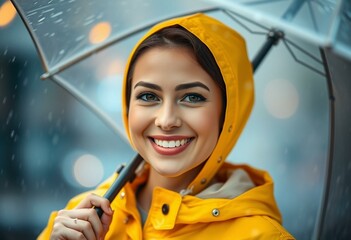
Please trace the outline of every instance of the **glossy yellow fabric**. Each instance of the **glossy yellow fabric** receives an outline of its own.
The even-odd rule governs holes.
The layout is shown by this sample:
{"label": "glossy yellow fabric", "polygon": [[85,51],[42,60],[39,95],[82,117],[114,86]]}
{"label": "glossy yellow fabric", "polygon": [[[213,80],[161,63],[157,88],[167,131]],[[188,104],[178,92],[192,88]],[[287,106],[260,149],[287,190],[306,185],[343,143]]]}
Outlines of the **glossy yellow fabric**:
{"label": "glossy yellow fabric", "polygon": [[[146,171],[143,176],[139,177],[131,184],[126,185],[111,204],[114,214],[110,229],[105,239],[197,239],[201,240],[208,239],[264,239],[268,240],[277,239],[294,239],[280,224],[281,217],[273,197],[273,183],[271,178],[266,172],[255,169],[245,165],[233,165],[226,162],[221,168],[220,172],[225,172],[229,170],[240,168],[245,170],[257,186],[235,198],[231,199],[201,199],[197,197],[188,195],[182,196],[178,193],[161,188],[155,188],[153,195],[152,205],[148,217],[143,229],[141,226],[141,222],[139,213],[136,207],[135,192],[139,185],[144,183],[149,173]],[[49,239],[50,234],[55,216],[57,212],[51,214],[47,228],[42,233],[38,239]],[[116,177],[115,174],[93,192],[97,194],[102,195],[112,183]],[[84,193],[70,200],[66,208],[71,209],[75,207],[88,193]],[[162,213],[162,206],[167,203],[169,207],[169,213],[166,215]],[[219,212],[218,216],[213,215],[214,210]]]}
{"label": "glossy yellow fabric", "polygon": [[[274,199],[273,188],[273,183],[268,173],[243,165],[234,165],[225,162],[227,156],[236,142],[246,122],[251,111],[254,99],[254,90],[251,66],[247,56],[245,42],[238,33],[214,19],[202,14],[197,14],[189,16],[170,20],[162,23],[151,29],[139,43],[151,34],[165,27],[179,24],[194,34],[206,44],[216,59],[226,84],[227,94],[226,114],[223,129],[216,147],[214,151],[199,174],[189,186],[191,194],[183,196],[178,193],[161,188],[154,189],[151,207],[143,229],[135,198],[135,193],[139,185],[145,183],[148,176],[147,168],[141,176],[137,177],[133,183],[128,183],[111,204],[114,214],[112,222],[106,239],[200,239],[290,239],[294,239],[281,225],[281,216]],[[240,168],[244,170],[249,176],[255,186],[237,197],[231,198],[211,198],[205,199],[196,197],[196,194],[202,192],[213,179],[220,179],[227,182],[226,173]],[[54,219],[57,213],[55,211],[50,217],[48,224],[38,239],[49,239]],[[103,195],[116,177],[115,174],[93,192]],[[88,193],[84,193],[70,200],[67,206],[68,209],[74,208]],[[125,92],[123,91],[124,123],[127,130],[128,125],[126,109]],[[165,203],[169,206],[169,212],[166,214],[161,211]]]}

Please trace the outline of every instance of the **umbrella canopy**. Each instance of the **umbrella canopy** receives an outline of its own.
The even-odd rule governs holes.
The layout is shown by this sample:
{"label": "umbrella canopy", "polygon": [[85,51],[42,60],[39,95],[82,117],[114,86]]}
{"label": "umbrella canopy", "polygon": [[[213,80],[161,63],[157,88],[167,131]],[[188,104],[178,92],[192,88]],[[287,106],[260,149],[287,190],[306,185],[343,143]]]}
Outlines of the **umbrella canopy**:
{"label": "umbrella canopy", "polygon": [[[341,132],[335,133],[336,121],[341,118],[345,125],[345,119],[350,119],[350,114],[345,116],[342,109],[335,108],[335,103],[347,101],[347,97],[339,99],[337,94],[332,91],[334,82],[341,81],[340,86],[347,83],[342,78],[347,75],[336,76],[329,74],[329,69],[332,65],[334,71],[339,65],[333,65],[335,55],[330,51],[320,53],[320,47],[330,47],[341,53],[347,53],[349,47],[349,24],[334,25],[330,23],[347,21],[348,12],[341,14],[342,5],[348,6],[345,2],[317,1],[217,1],[210,2],[194,1],[164,1],[160,0],[146,1],[113,1],[109,0],[99,1],[88,0],[83,3],[74,0],[66,1],[43,0],[35,1],[18,0],[13,2],[24,21],[35,43],[44,67],[43,79],[51,79],[68,91],[81,102],[87,106],[115,131],[120,135],[124,135],[120,114],[120,92],[124,63],[130,50],[146,29],[157,22],[170,18],[195,12],[205,12],[232,26],[243,34],[247,41],[250,55],[253,57],[265,41],[267,32],[273,27],[284,31],[284,44],[279,50],[271,52],[256,74],[257,99],[262,98],[265,105],[258,101],[252,117],[241,139],[232,155],[234,161],[250,162],[250,159],[261,158],[251,163],[266,168],[270,164],[273,176],[276,181],[277,200],[282,209],[285,225],[298,239],[327,239],[330,233],[327,227],[338,223],[340,236],[349,234],[343,224],[344,217],[350,216],[350,209],[341,216],[333,214],[333,210],[329,207],[330,201],[336,199],[342,204],[347,194],[331,191],[333,185],[341,182],[335,176],[345,169],[345,158],[338,160],[337,156],[341,154],[335,144],[351,138]],[[314,128],[310,125],[301,125],[301,121],[292,118],[298,109],[300,99],[297,89],[325,97],[318,106],[330,111],[330,133],[327,127],[317,135],[309,135],[309,130]],[[287,155],[280,162],[272,155],[262,157],[259,152],[270,136],[279,140],[269,142]],[[317,15],[323,19],[321,26],[326,26],[315,31],[315,20],[309,20],[308,25],[304,22],[306,10],[303,6],[320,6],[323,11]],[[296,143],[307,137],[311,139],[305,143],[293,145],[308,149],[297,151],[282,143],[287,138]],[[257,128],[264,120],[270,131],[264,133],[264,138],[257,138]],[[325,144],[325,149],[313,149],[314,143],[321,139],[331,144]],[[268,115],[260,114],[263,107],[267,107],[269,112],[279,121],[271,121]],[[321,119],[312,119],[324,126],[328,126],[328,115]],[[346,97],[350,88],[341,87],[339,93]],[[289,99],[281,106],[277,106],[283,96],[289,95]],[[282,127],[281,119],[291,121],[287,128]],[[347,182],[342,178],[341,192]],[[349,60],[343,60],[343,66],[349,66]],[[258,155],[252,155],[252,148],[257,149]],[[343,148],[342,152],[350,156],[350,152]],[[297,87],[286,79],[293,79]],[[325,87],[328,79],[329,95]],[[292,16],[288,15],[290,9],[294,10]],[[284,191],[289,186],[289,195]],[[317,157],[311,153],[318,152]],[[295,63],[302,62],[304,66]],[[311,185],[305,184],[311,180]],[[296,128],[303,131],[296,132]],[[311,217],[305,219],[306,214]],[[303,110],[300,114],[304,116]]]}
{"label": "umbrella canopy", "polygon": [[341,56],[351,59],[351,5],[350,1],[344,0],[258,0],[210,0],[207,2],[215,3],[232,10],[246,17],[250,16],[253,21],[259,22],[275,28],[283,29],[285,33],[290,33],[312,42],[320,46],[331,48],[337,52]]}

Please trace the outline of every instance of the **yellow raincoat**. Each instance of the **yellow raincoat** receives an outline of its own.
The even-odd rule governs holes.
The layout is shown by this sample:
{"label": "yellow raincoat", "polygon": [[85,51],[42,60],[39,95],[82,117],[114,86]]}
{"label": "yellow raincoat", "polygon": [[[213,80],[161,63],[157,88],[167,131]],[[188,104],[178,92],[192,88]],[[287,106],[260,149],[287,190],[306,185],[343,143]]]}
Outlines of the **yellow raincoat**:
{"label": "yellow raincoat", "polygon": [[[212,154],[200,172],[187,189],[180,193],[161,188],[155,188],[153,193],[151,207],[143,227],[137,204],[135,194],[139,186],[146,182],[149,173],[147,165],[143,172],[131,183],[127,183],[111,204],[114,213],[110,229],[105,239],[251,239],[294,239],[281,225],[281,216],[273,196],[273,183],[268,173],[243,165],[235,165],[225,162],[227,156],[232,149],[244,127],[252,108],[254,97],[254,91],[252,71],[247,55],[245,42],[241,36],[232,29],[214,19],[203,14],[197,14],[174,19],[159,24],[154,27],[141,39],[139,43],[155,32],[168,26],[179,25],[191,32],[207,45],[211,51],[220,69],[226,85],[227,101],[224,125],[217,144]],[[49,239],[55,217],[58,212],[52,212],[48,225],[37,239]],[[103,195],[116,178],[114,174],[93,192],[99,195]],[[70,209],[75,207],[88,193],[83,193],[70,200],[66,208]],[[128,128],[125,93],[125,88],[123,93],[124,123],[127,130]],[[129,67],[129,61],[126,68],[126,74]]]}

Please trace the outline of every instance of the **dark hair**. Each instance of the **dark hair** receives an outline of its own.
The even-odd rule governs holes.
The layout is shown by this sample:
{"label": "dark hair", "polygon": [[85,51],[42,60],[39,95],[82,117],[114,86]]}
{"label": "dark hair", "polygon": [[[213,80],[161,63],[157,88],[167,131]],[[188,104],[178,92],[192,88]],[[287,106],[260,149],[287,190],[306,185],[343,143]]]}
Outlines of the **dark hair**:
{"label": "dark hair", "polygon": [[132,79],[136,61],[140,56],[148,50],[155,47],[184,47],[191,50],[196,58],[197,61],[203,69],[207,72],[220,88],[223,100],[222,112],[222,116],[221,123],[223,123],[224,116],[226,104],[226,89],[224,81],[222,75],[213,55],[207,46],[193,34],[182,27],[178,25],[165,28],[151,35],[142,42],[135,51],[132,57],[130,62],[130,66],[127,74],[126,95],[126,101],[128,108],[130,103],[131,85]]}

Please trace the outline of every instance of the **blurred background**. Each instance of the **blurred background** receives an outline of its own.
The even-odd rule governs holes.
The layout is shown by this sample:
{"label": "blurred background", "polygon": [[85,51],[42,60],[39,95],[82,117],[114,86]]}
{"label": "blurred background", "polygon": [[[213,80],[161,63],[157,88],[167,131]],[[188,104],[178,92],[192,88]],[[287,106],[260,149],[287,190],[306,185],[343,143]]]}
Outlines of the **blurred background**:
{"label": "blurred background", "polygon": [[[45,226],[51,211],[63,208],[69,198],[81,192],[92,189],[113,173],[120,163],[129,161],[135,155],[126,142],[68,93],[50,80],[40,80],[40,76],[44,73],[39,57],[27,30],[9,1],[0,0],[0,238],[5,240],[10,239],[34,239]],[[297,239],[312,239],[320,212],[325,181],[328,148],[329,114],[327,86],[325,77],[298,64],[291,58],[286,48],[277,45],[269,54],[256,73],[256,98],[255,107],[247,126],[230,157],[231,162],[246,163],[269,171],[275,182],[275,192],[278,204],[283,215],[284,225]],[[93,73],[99,81],[98,85],[92,85],[99,103],[108,109],[111,104],[120,103],[120,85],[114,81],[122,78],[124,62],[130,50],[140,35],[136,35],[128,42],[123,42],[112,51],[113,57],[106,68],[97,70]],[[240,26],[235,27],[247,40],[250,57],[254,56],[266,37],[253,35]],[[309,49],[318,55],[318,48],[300,40],[299,44]],[[96,25],[87,25],[92,31]],[[81,84],[84,79],[79,79],[77,85]]]}

